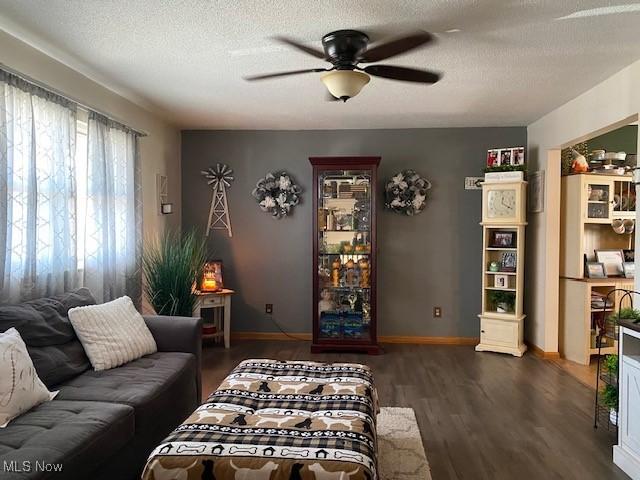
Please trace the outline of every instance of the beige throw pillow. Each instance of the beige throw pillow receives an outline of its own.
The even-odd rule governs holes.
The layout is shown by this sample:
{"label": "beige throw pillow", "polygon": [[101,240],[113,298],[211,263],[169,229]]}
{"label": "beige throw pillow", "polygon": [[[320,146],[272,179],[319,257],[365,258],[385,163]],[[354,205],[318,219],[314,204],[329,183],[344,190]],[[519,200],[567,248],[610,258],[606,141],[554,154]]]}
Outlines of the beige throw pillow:
{"label": "beige throw pillow", "polygon": [[155,341],[143,318],[135,308],[132,301],[129,297],[125,296],[103,304],[78,307],[69,310],[68,317],[94,369],[98,371],[109,369],[119,366],[148,354],[156,352],[157,348]]}
{"label": "beige throw pillow", "polygon": [[13,327],[0,335],[0,428],[6,427],[11,420],[41,403],[51,400],[56,396],[58,392],[50,392],[38,376],[32,361],[28,353],[27,348],[18,331]]}

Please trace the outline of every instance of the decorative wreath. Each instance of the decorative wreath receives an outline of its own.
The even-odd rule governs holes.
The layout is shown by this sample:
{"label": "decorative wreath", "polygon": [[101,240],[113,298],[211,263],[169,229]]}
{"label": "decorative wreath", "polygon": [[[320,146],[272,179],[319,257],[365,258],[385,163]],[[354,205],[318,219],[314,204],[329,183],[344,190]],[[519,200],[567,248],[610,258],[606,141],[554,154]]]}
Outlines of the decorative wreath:
{"label": "decorative wreath", "polygon": [[295,184],[291,176],[285,171],[278,171],[280,172],[269,173],[257,182],[256,187],[252,192],[252,196],[256,198],[261,209],[266,212],[270,212],[274,218],[280,219],[289,215],[294,206],[298,204],[300,200],[301,188]]}
{"label": "decorative wreath", "polygon": [[427,192],[431,187],[431,183],[425,178],[421,176],[414,170],[403,170],[391,178],[385,187],[385,207],[393,211],[410,216],[418,214],[424,210],[426,203],[426,198]]}

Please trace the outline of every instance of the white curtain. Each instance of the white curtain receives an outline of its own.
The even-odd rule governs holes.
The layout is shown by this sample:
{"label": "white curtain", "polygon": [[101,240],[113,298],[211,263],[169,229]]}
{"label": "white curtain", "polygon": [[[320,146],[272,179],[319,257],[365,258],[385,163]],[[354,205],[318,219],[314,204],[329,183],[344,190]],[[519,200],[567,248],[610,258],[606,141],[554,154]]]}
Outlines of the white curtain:
{"label": "white curtain", "polygon": [[137,133],[94,112],[89,112],[88,128],[86,215],[84,226],[84,285],[90,289],[98,302],[108,301],[126,294],[139,304],[141,297],[141,202],[137,145]]}
{"label": "white curtain", "polygon": [[0,252],[0,302],[15,302],[62,292],[80,286],[77,268],[75,206],[75,171],[74,164],[76,129],[76,105],[0,69],[0,245],[5,247]]}

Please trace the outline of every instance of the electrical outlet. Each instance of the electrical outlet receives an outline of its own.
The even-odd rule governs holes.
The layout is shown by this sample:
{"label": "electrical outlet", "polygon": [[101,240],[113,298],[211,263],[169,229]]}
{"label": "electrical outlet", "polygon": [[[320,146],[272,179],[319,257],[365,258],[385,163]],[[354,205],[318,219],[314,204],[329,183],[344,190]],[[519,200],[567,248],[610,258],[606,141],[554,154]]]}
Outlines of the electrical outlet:
{"label": "electrical outlet", "polygon": [[436,318],[441,318],[442,316],[442,308],[438,306],[437,306],[433,308],[433,317]]}
{"label": "electrical outlet", "polygon": [[271,304],[267,303],[266,305],[265,303],[265,314],[273,314],[273,304]]}

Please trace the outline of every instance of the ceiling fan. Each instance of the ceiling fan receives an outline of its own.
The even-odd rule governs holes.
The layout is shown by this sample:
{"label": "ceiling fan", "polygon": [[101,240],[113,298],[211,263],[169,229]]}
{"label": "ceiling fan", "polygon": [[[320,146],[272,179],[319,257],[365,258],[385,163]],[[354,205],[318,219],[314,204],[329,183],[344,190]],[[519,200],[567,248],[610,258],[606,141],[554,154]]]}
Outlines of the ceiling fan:
{"label": "ceiling fan", "polygon": [[426,31],[418,31],[373,47],[368,49],[369,38],[365,33],[354,30],[339,30],[327,34],[322,39],[323,51],[303,44],[287,37],[276,37],[275,39],[308,54],[331,63],[331,68],[312,68],[245,77],[247,81],[263,80],[292,75],[317,72],[327,72],[320,78],[330,93],[329,100],[340,100],[344,102],[357,95],[370,79],[369,75],[410,82],[430,84],[435,83],[441,78],[440,74],[432,71],[389,65],[369,65],[362,68],[359,63],[374,63],[403,53],[434,41],[434,37]]}

